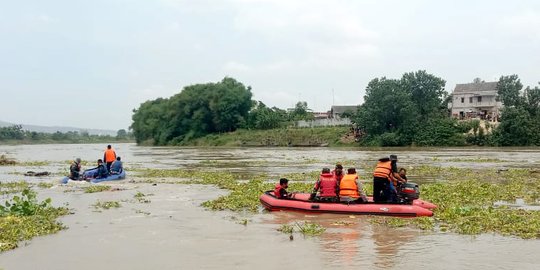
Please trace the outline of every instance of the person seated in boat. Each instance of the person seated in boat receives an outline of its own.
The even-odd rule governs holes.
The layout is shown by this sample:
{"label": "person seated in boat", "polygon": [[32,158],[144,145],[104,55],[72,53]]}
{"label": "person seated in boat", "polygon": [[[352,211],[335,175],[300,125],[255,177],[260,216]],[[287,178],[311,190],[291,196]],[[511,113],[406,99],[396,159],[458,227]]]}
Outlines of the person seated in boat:
{"label": "person seated in boat", "polygon": [[104,164],[102,159],[98,159],[97,164],[99,165],[93,169],[97,169],[97,171],[94,176],[94,178],[98,179],[103,178],[105,178],[109,176],[109,173],[105,165]]}
{"label": "person seated in boat", "polygon": [[80,176],[81,164],[81,160],[80,158],[76,158],[72,163],[70,166],[70,173],[69,178],[73,180],[79,180],[81,175]]}
{"label": "person seated in boat", "polygon": [[399,170],[399,174],[402,179],[406,181],[408,181],[406,174],[406,169],[404,168],[400,168]]}
{"label": "person seated in boat", "polygon": [[358,176],[355,168],[349,168],[346,175],[342,177],[339,187],[339,196],[341,201],[352,202],[350,201],[362,203],[363,202],[367,202],[367,197],[363,194],[361,185],[358,181]]}
{"label": "person seated in boat", "polygon": [[398,192],[401,188],[402,185],[408,181],[406,174],[406,169],[404,168],[400,168],[398,172],[399,175],[403,181],[397,181],[397,179],[394,179],[394,182],[393,182]]}
{"label": "person seated in boat", "polygon": [[337,163],[334,170],[331,172],[334,176],[335,180],[336,179],[338,187],[339,187],[339,184],[344,175],[343,170],[343,166],[339,163]]}
{"label": "person seated in boat", "polygon": [[117,156],[115,161],[112,163],[111,168],[111,172],[110,170],[111,175],[117,175],[121,173],[122,173],[123,169],[123,164],[120,156]]}
{"label": "person seated in boat", "polygon": [[276,184],[274,191],[274,194],[276,198],[281,199],[289,199],[291,196],[292,195],[285,190],[288,188],[288,182],[289,180],[285,178],[281,178],[279,184]]}
{"label": "person seated in boat", "polygon": [[[339,186],[338,187],[337,180],[331,172],[329,168],[323,168],[319,179],[316,183],[313,190],[312,195],[309,199],[321,201],[333,202],[337,201],[337,194]],[[316,198],[316,193],[320,190],[319,196]]]}

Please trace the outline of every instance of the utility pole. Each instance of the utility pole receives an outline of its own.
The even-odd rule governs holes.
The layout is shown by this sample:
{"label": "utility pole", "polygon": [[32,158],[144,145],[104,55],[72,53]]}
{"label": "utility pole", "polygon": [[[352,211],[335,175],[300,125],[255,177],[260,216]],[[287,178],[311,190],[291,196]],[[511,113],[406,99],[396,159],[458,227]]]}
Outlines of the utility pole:
{"label": "utility pole", "polygon": [[334,89],[332,89],[332,106],[336,105],[335,104],[334,95]]}

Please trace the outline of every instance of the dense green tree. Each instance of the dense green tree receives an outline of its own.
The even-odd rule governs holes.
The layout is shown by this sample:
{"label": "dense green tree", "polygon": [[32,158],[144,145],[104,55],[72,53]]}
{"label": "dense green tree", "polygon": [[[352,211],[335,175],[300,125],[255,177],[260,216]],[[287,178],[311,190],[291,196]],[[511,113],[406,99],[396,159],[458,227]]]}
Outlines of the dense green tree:
{"label": "dense green tree", "polygon": [[501,114],[501,121],[494,133],[495,141],[498,145],[507,146],[517,146],[540,145],[540,88],[536,87],[527,87],[521,92],[523,86],[520,81],[517,75],[502,76],[497,84],[499,96],[505,106]]}
{"label": "dense green tree", "polygon": [[459,146],[465,144],[465,139],[462,133],[460,133],[457,124],[457,120],[453,119],[449,117],[434,117],[426,121],[424,125],[420,125],[413,141],[415,145],[422,146]]}
{"label": "dense green tree", "polygon": [[19,140],[23,139],[25,136],[25,134],[23,130],[21,125],[15,125],[11,126],[5,127],[0,127],[0,140],[6,140],[10,139]]}
{"label": "dense green tree", "polygon": [[[374,79],[368,84],[364,98],[364,103],[360,106],[356,116],[353,121],[368,134],[367,140],[376,140],[377,136],[382,136],[378,139],[381,145],[408,145],[414,143],[425,145],[440,144],[441,141],[426,139],[435,133],[439,139],[453,137],[448,134],[456,131],[456,123],[439,120],[446,118],[446,93],[444,89],[445,81],[424,71],[418,71],[404,74],[400,80],[381,78]],[[442,125],[440,128],[446,133],[437,133],[433,131],[439,128],[433,125]]]}
{"label": "dense green tree", "polygon": [[121,129],[117,131],[117,133],[116,137],[119,139],[126,139],[127,137],[127,131],[125,129]]}
{"label": "dense green tree", "polygon": [[540,113],[540,89],[538,86],[533,88],[527,87],[524,92],[524,105],[527,110],[533,117],[539,115]]}
{"label": "dense green tree", "polygon": [[300,101],[296,103],[294,110],[291,111],[289,115],[289,119],[292,121],[305,120],[313,120],[314,118],[313,114],[309,108],[307,102],[303,101]]}
{"label": "dense green tree", "polygon": [[538,136],[532,132],[534,124],[529,113],[522,107],[508,107],[503,110],[500,123],[495,132],[495,135],[497,143],[502,146],[525,146],[530,145],[536,140],[532,137]]}
{"label": "dense green tree", "polygon": [[132,117],[133,122],[130,128],[133,130],[133,133],[137,143],[141,143],[145,141],[151,141],[154,143],[159,140],[163,126],[166,122],[165,115],[167,107],[168,99],[158,98],[159,99],[143,102],[138,109],[133,110],[134,113]]}
{"label": "dense green tree", "polygon": [[143,103],[138,109],[134,111],[132,129],[137,142],[147,141],[157,145],[162,145],[170,143],[176,143],[193,138],[199,137],[211,133],[232,131],[245,124],[248,113],[252,105],[251,99],[252,95],[250,87],[246,87],[241,83],[232,78],[224,78],[221,82],[215,83],[198,84],[185,87],[181,92],[168,99],[160,99]]}
{"label": "dense green tree", "polygon": [[366,90],[366,94],[364,98],[364,104],[359,108],[357,118],[355,122],[369,134],[378,135],[385,133],[398,131],[405,123],[410,123],[416,118],[417,114],[409,94],[402,90],[399,80],[388,79],[384,78],[374,79],[368,83]]}
{"label": "dense green tree", "polygon": [[260,102],[254,102],[252,109],[249,114],[247,122],[245,127],[252,129],[270,129],[277,128],[283,125],[287,120],[287,115],[285,111],[275,107],[269,109],[263,102],[259,101]]}
{"label": "dense green tree", "polygon": [[406,73],[402,76],[400,83],[401,83],[401,88],[407,93],[409,93],[412,101],[416,106],[421,117],[424,119],[431,118],[433,113],[440,114],[441,105],[446,97],[445,87],[446,81],[440,78],[430,74],[423,70],[421,71]]}
{"label": "dense green tree", "polygon": [[501,76],[497,84],[497,90],[499,99],[500,99],[505,107],[512,107],[519,106],[523,103],[523,99],[520,93],[523,86],[518,76],[516,75],[511,75],[509,76]]}
{"label": "dense green tree", "polygon": [[48,133],[23,130],[21,125],[13,125],[15,126],[0,127],[0,141],[4,141],[8,140],[13,141],[17,141],[23,143],[40,143],[61,142],[77,143],[100,142],[109,142],[115,140],[111,136],[105,135],[89,135],[88,132],[84,131],[80,133],[76,131],[70,131],[63,133],[58,131],[54,133]]}

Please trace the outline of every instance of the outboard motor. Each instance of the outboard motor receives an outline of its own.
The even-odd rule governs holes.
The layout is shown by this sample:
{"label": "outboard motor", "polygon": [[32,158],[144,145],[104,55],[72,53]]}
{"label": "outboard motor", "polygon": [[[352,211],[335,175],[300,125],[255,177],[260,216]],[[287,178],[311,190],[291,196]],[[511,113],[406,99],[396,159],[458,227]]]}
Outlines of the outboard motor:
{"label": "outboard motor", "polygon": [[419,188],[418,184],[410,182],[401,185],[399,189],[398,196],[400,202],[407,204],[412,204],[412,201],[418,199],[420,194]]}

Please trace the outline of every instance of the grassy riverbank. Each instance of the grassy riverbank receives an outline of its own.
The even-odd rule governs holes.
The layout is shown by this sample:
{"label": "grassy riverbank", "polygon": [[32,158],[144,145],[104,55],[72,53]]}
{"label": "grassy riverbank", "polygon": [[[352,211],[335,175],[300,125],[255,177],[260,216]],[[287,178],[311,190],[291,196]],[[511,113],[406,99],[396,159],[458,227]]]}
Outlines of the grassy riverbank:
{"label": "grassy riverbank", "polygon": [[349,131],[349,127],[319,127],[317,128],[285,128],[265,130],[238,130],[230,133],[212,134],[196,139],[181,143],[182,146],[331,146],[352,145],[354,141],[343,139]]}

